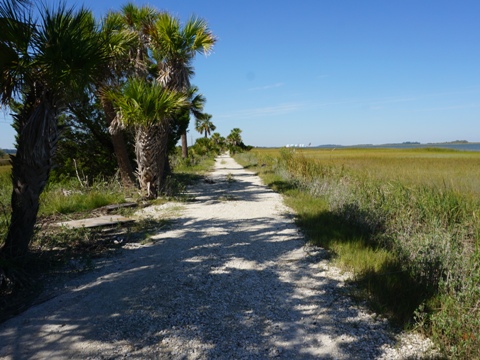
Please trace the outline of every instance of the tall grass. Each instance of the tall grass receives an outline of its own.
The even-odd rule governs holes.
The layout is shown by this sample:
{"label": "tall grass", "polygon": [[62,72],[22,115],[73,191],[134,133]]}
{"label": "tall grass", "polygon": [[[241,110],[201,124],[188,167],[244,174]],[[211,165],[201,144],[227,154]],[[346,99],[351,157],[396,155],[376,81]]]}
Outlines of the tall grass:
{"label": "tall grass", "polygon": [[284,149],[280,151],[257,151],[243,155],[242,164],[269,166],[257,167],[271,186],[285,194],[287,203],[297,211],[299,224],[310,240],[331,250],[339,264],[354,271],[357,283],[375,308],[388,314],[395,320],[408,326],[414,320],[426,330],[450,358],[480,358],[480,314],[479,223],[480,154],[445,150],[377,150],[366,149],[323,151],[295,151]]}
{"label": "tall grass", "polygon": [[90,185],[86,187],[81,185],[76,178],[56,184],[49,184],[41,196],[40,203],[39,216],[46,216],[58,214],[66,214],[91,210],[113,203],[120,203],[125,201],[125,194],[119,183],[114,180],[104,180],[98,179]]}

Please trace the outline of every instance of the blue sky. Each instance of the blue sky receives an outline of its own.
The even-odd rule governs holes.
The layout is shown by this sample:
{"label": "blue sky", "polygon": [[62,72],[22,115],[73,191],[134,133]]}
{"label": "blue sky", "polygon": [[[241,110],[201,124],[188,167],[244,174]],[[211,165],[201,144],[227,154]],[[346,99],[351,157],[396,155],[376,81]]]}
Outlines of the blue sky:
{"label": "blue sky", "polygon": [[[206,111],[213,115],[212,120],[224,137],[235,127],[242,128],[244,143],[256,146],[283,146],[287,144],[377,144],[408,141],[435,142],[458,140],[480,141],[480,21],[480,1],[444,0],[301,0],[297,1],[267,0],[222,1],[217,0],[154,0],[149,2],[135,1],[139,5],[148,4],[162,10],[166,10],[186,21],[192,14],[205,18],[219,41],[209,57],[198,56],[195,62],[196,75],[193,82],[207,98]],[[110,9],[116,10],[125,3],[101,0],[85,0],[84,4],[99,17]],[[8,117],[3,112],[0,116],[0,147],[12,147],[14,135],[8,123]],[[200,136],[191,128],[188,137],[189,142]]]}

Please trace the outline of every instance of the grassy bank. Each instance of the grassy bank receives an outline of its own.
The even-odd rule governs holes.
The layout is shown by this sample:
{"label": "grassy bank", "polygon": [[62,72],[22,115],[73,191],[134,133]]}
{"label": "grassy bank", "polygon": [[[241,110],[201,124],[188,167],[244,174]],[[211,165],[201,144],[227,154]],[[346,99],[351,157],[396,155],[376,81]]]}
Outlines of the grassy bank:
{"label": "grassy bank", "polygon": [[479,223],[480,153],[434,149],[408,150],[360,149],[322,150],[284,150],[257,150],[236,156],[242,164],[258,171],[268,185],[285,195],[286,201],[298,214],[297,221],[310,241],[329,249],[338,265],[354,272],[359,296],[367,298],[376,310],[388,315],[392,320],[406,327],[416,326],[426,331],[450,358],[480,358],[480,314]]}

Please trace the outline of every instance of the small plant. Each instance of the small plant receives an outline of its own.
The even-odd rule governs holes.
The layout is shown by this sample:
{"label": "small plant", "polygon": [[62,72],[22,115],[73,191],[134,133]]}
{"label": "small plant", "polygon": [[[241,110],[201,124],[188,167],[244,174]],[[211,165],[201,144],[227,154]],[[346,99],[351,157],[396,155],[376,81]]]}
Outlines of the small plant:
{"label": "small plant", "polygon": [[232,195],[222,195],[218,197],[218,200],[221,201],[233,201],[238,200],[238,198]]}
{"label": "small plant", "polygon": [[226,176],[226,181],[229,183],[235,182],[236,181],[234,177],[231,173],[228,173]]}

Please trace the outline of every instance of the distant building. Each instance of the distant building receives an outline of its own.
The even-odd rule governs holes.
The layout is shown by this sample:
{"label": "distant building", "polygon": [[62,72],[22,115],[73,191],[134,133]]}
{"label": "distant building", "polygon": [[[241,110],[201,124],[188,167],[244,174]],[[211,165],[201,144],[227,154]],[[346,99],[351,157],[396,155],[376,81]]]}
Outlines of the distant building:
{"label": "distant building", "polygon": [[306,147],[305,144],[287,144],[286,147],[289,148],[289,147],[300,148]]}

